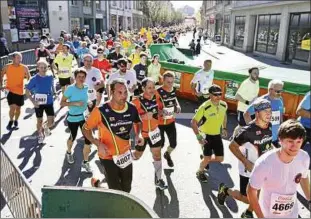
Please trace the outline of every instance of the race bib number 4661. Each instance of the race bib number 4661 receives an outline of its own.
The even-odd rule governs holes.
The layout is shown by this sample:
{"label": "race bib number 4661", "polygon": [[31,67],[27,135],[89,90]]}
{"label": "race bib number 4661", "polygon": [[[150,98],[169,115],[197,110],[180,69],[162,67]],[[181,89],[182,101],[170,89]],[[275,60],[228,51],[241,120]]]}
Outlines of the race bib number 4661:
{"label": "race bib number 4661", "polygon": [[292,195],[282,195],[274,193],[271,194],[270,212],[275,215],[280,216],[286,217],[287,215],[291,214],[294,208],[296,200],[296,194]]}
{"label": "race bib number 4661", "polygon": [[115,164],[119,167],[123,169],[130,165],[132,162],[132,158],[130,150],[129,150],[123,154],[119,155],[117,155],[113,156],[113,160]]}

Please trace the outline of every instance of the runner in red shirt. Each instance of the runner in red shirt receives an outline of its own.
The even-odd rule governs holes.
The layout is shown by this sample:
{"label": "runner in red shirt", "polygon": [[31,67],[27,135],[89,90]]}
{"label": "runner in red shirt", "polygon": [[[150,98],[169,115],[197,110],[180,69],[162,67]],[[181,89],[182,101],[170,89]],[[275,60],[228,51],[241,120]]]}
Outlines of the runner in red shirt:
{"label": "runner in red shirt", "polygon": [[111,34],[108,35],[109,39],[106,41],[106,45],[109,50],[112,48],[113,48],[114,44],[113,39]]}
{"label": "runner in red shirt", "polygon": [[94,60],[93,64],[93,68],[94,67],[100,70],[105,81],[106,78],[106,75],[110,73],[112,67],[108,60],[106,59],[106,55],[104,55],[104,51],[103,48],[99,47],[97,50],[98,58]]}

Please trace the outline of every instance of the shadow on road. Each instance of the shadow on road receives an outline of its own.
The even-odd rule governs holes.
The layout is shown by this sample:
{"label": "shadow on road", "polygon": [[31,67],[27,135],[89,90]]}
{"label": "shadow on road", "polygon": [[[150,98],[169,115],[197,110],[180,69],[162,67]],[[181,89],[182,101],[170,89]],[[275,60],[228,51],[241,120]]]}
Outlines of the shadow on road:
{"label": "shadow on road", "polygon": [[[216,163],[212,163],[211,165],[210,163],[210,170],[209,170],[207,175],[208,181],[208,183],[201,183],[203,198],[206,204],[210,211],[210,217],[213,218],[231,218],[233,217],[229,210],[229,209],[233,212],[238,212],[238,207],[236,201],[230,197],[227,198],[226,203],[228,207],[219,205],[217,200],[217,196],[218,186],[221,182],[223,182],[230,187],[231,187],[235,186],[228,172],[228,168],[232,168],[230,164],[224,164],[224,165]],[[219,215],[218,211],[217,211],[216,207],[221,211],[222,215]],[[217,178],[215,177],[213,176],[217,176]],[[214,194],[216,191],[216,195]]]}
{"label": "shadow on road", "polygon": [[[16,157],[19,159],[23,159],[21,164],[19,165],[19,169],[24,172],[23,173],[27,179],[33,175],[37,170],[40,167],[42,159],[41,152],[40,153],[41,150],[45,144],[38,144],[37,136],[37,132],[35,132],[31,135],[22,137],[20,140],[19,148],[24,148],[24,150]],[[34,154],[35,156],[32,165],[29,169],[25,170],[23,170],[26,166],[28,164],[29,160],[33,155]]]}
{"label": "shadow on road", "polygon": [[[74,148],[73,156],[74,156],[75,163],[71,164],[67,162],[65,154],[64,155],[64,159],[61,174],[55,185],[58,186],[83,186],[83,181],[88,178],[92,177],[92,174],[84,171],[81,171],[81,166],[83,159],[83,150],[84,142],[81,138],[77,140],[77,144]],[[97,151],[95,151],[89,155],[89,160],[93,159]]]}
{"label": "shadow on road", "polygon": [[25,113],[28,115],[24,116],[24,118],[22,119],[26,120],[32,117],[32,116],[35,112],[35,108],[26,108]]}
{"label": "shadow on road", "polygon": [[165,195],[166,190],[162,191],[158,189],[156,189],[156,197],[153,209],[158,215],[159,217],[170,218],[178,218],[180,213],[179,206],[179,201],[177,196],[177,192],[175,188],[171,179],[171,173],[175,170],[171,169],[164,169],[164,173],[166,177],[168,187],[168,191],[170,195],[171,199],[169,200],[168,196]]}
{"label": "shadow on road", "polygon": [[12,134],[13,130],[12,130],[7,133],[2,135],[1,140],[2,145],[5,145],[6,143],[10,138]]}

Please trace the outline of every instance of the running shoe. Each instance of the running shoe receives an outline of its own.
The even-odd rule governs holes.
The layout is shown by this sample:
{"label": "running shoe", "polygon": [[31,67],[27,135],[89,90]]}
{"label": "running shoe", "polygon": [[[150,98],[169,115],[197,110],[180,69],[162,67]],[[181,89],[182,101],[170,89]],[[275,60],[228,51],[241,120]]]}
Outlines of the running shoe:
{"label": "running shoe", "polygon": [[17,128],[18,128],[18,121],[14,121],[14,127]]}
{"label": "running shoe", "polygon": [[92,177],[91,179],[91,183],[92,187],[94,187],[98,188],[100,183],[100,180],[96,178]]}
{"label": "running shoe", "polygon": [[45,136],[50,136],[51,134],[51,132],[48,126],[46,125],[43,127]]}
{"label": "running shoe", "polygon": [[224,183],[221,183],[218,188],[218,192],[217,199],[219,204],[223,206],[227,196],[228,196],[227,189],[228,191],[228,187],[226,187]]}
{"label": "running shoe", "polygon": [[6,128],[7,128],[8,131],[11,131],[12,129],[13,121],[9,121],[9,122]]}
{"label": "running shoe", "polygon": [[156,185],[155,183],[156,188],[160,189],[162,191],[168,188],[168,187],[162,179],[158,179],[160,180],[157,180]]}
{"label": "running shoe", "polygon": [[44,139],[45,137],[41,132],[38,136],[38,142],[39,144],[43,144],[44,143]]}
{"label": "running shoe", "polygon": [[[204,170],[207,171],[209,170],[209,164],[207,164]],[[200,157],[201,160],[205,157],[201,154]]]}
{"label": "running shoe", "polygon": [[254,218],[253,213],[252,211],[246,210],[242,213],[241,218]]}
{"label": "running shoe", "polygon": [[69,164],[73,164],[74,162],[74,158],[72,154],[70,153],[71,154],[67,153],[66,152],[66,157],[67,161]]}
{"label": "running shoe", "polygon": [[84,168],[85,169],[87,173],[92,173],[92,170],[89,162],[84,162],[83,160],[82,164],[82,168]]}
{"label": "running shoe", "polygon": [[167,152],[165,152],[164,155],[164,157],[167,161],[168,166],[170,167],[174,167],[174,164],[169,153]]}
{"label": "running shoe", "polygon": [[199,182],[207,183],[208,181],[206,176],[203,171],[201,172],[202,171],[197,171],[196,175],[199,180],[201,181]]}

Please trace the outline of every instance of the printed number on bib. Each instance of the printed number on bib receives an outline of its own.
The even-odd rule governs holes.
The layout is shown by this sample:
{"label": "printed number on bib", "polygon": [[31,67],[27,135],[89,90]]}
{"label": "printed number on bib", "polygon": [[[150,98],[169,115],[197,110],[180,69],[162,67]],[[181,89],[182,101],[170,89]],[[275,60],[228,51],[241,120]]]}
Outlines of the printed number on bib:
{"label": "printed number on bib", "polygon": [[88,97],[90,101],[91,99],[91,101],[95,99],[96,99],[96,93],[94,89],[88,89]]}
{"label": "printed number on bib", "polygon": [[271,124],[274,125],[279,125],[280,123],[280,111],[272,111]]}
{"label": "printed number on bib", "polygon": [[148,133],[151,142],[153,145],[160,141],[161,140],[161,136],[159,128],[157,128],[154,130],[149,132],[149,135]]}
{"label": "printed number on bib", "polygon": [[69,68],[60,68],[60,73],[63,74],[69,74]]}
{"label": "printed number on bib", "polygon": [[35,100],[39,105],[43,105],[47,104],[47,95],[45,94],[35,94]]}
{"label": "printed number on bib", "polygon": [[174,107],[165,107],[167,108],[163,108],[163,111],[164,119],[170,119],[174,117]]}
{"label": "printed number on bib", "polygon": [[284,217],[290,214],[293,210],[296,200],[296,194],[292,195],[282,195],[274,193],[272,193],[271,196],[270,212],[275,215],[282,216]]}
{"label": "printed number on bib", "polygon": [[116,165],[123,169],[130,165],[132,162],[132,158],[130,150],[128,150],[128,151],[121,155],[117,155],[113,156],[113,160]]}

